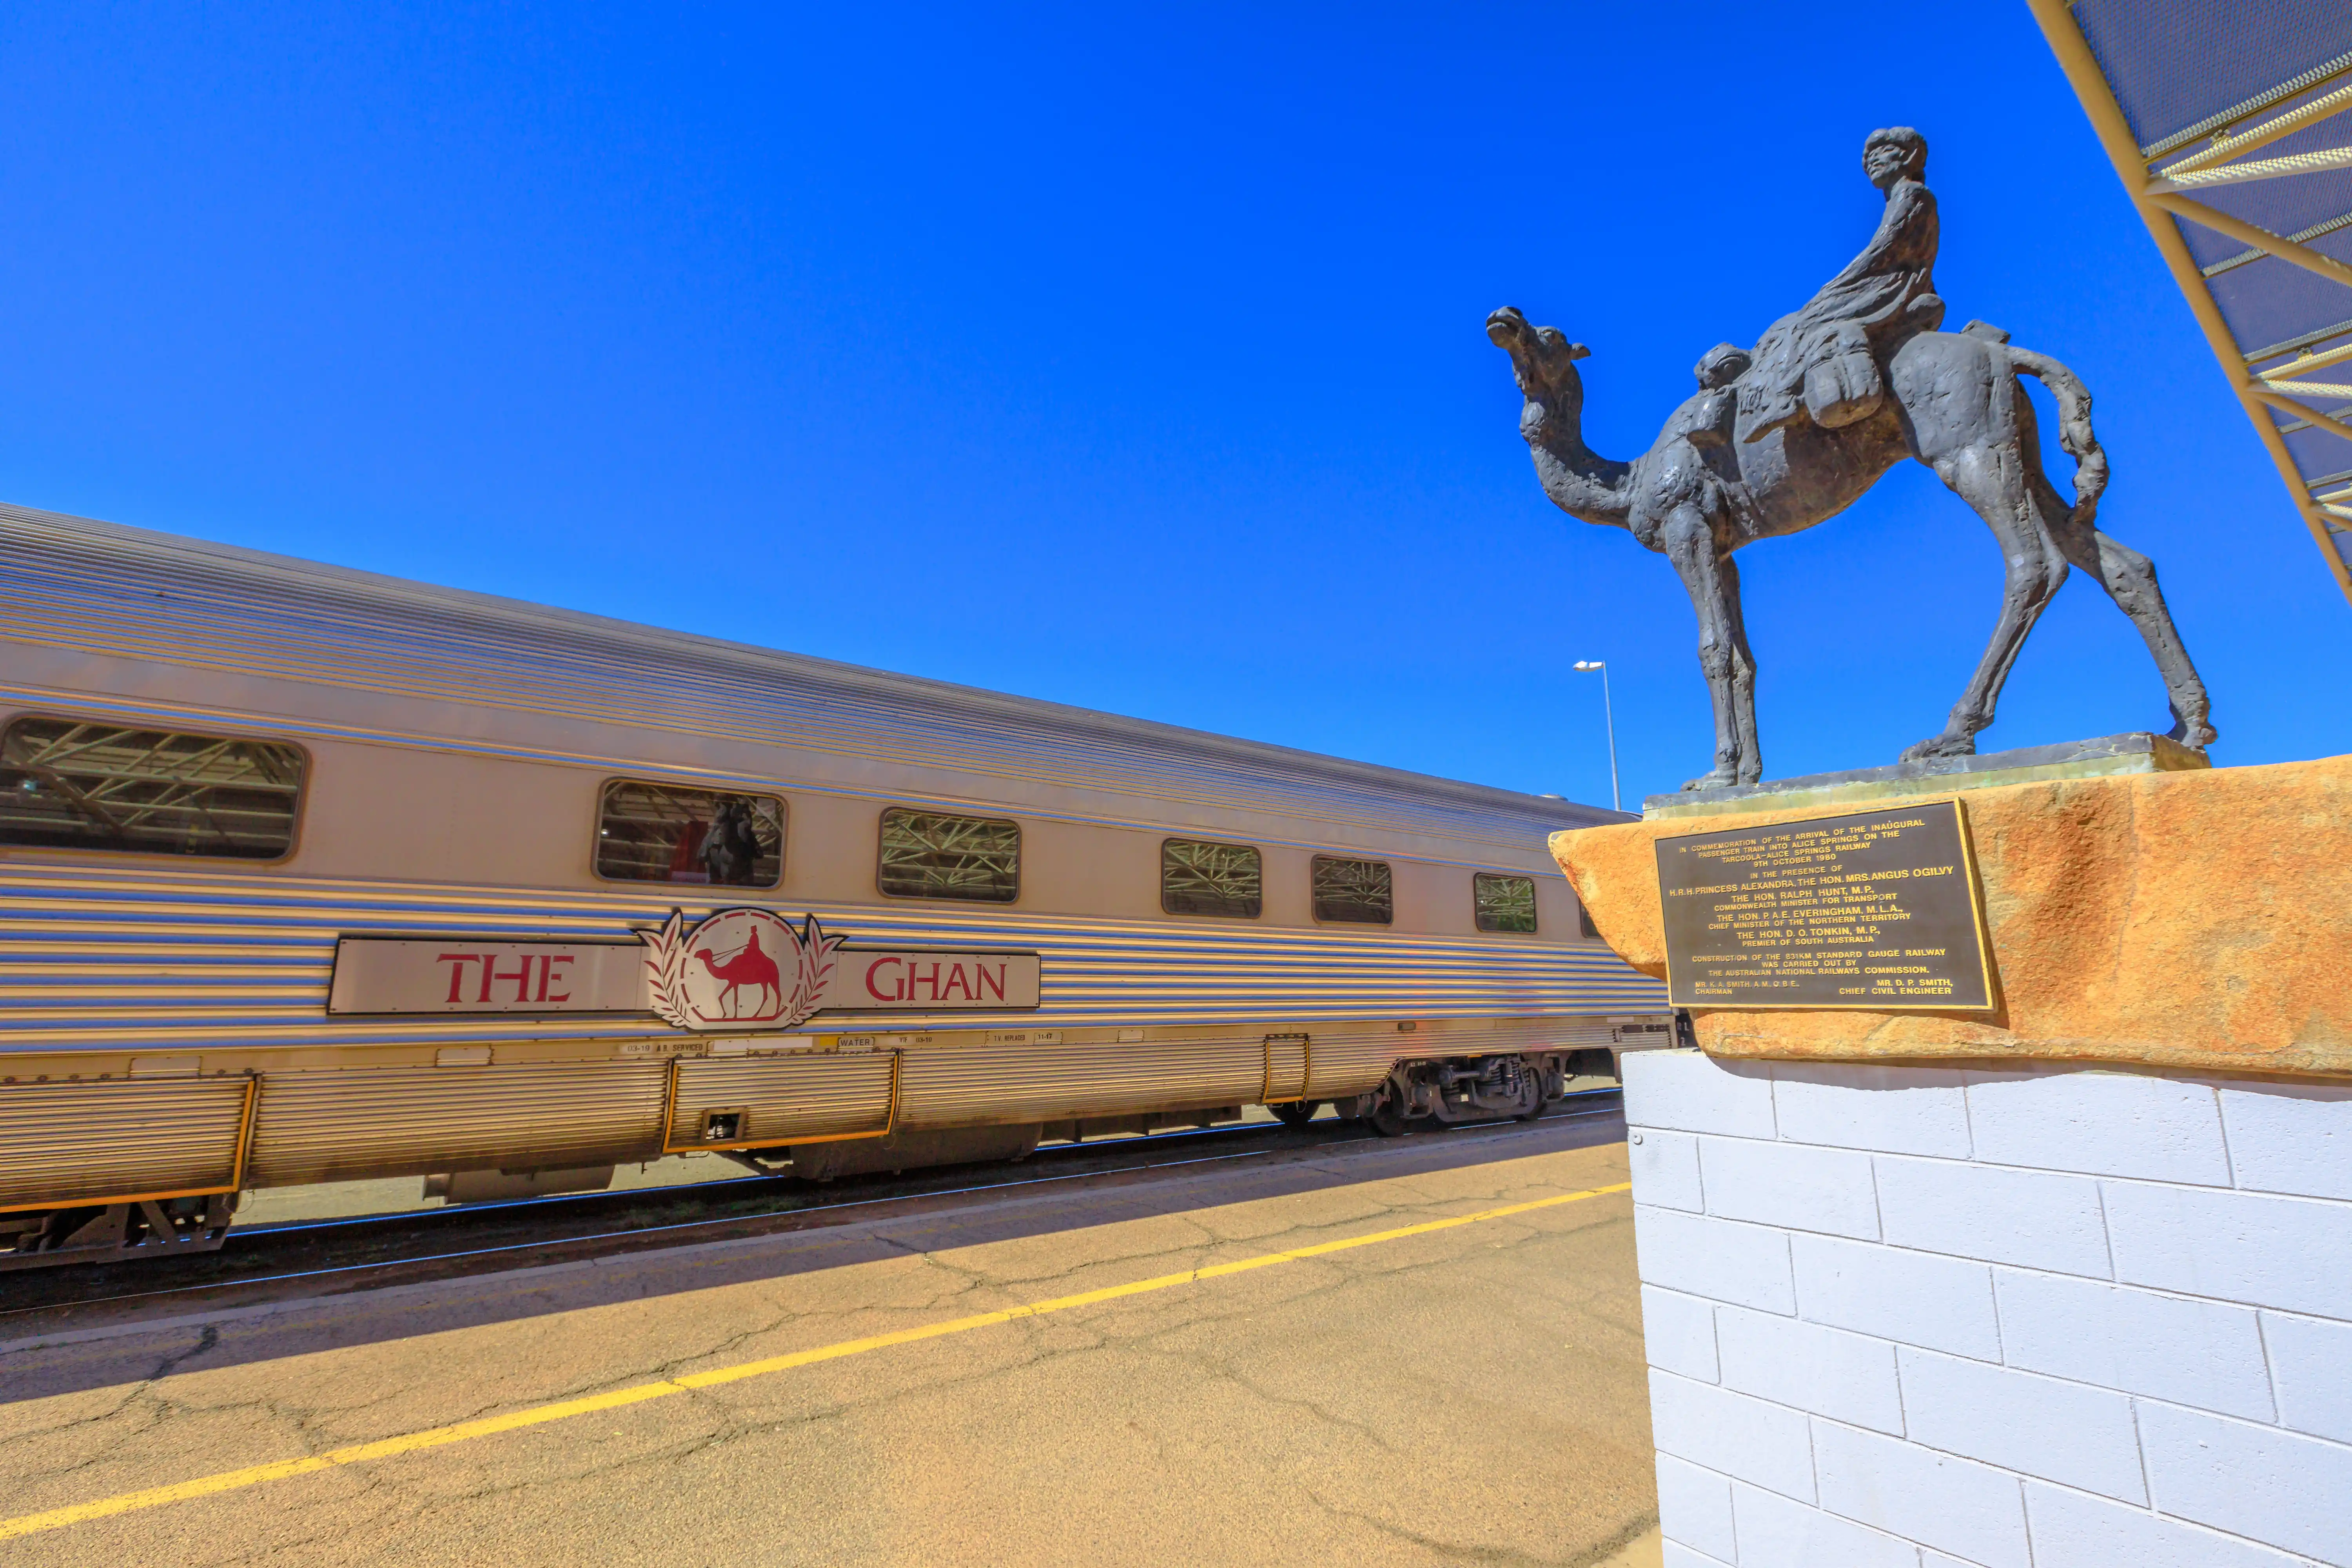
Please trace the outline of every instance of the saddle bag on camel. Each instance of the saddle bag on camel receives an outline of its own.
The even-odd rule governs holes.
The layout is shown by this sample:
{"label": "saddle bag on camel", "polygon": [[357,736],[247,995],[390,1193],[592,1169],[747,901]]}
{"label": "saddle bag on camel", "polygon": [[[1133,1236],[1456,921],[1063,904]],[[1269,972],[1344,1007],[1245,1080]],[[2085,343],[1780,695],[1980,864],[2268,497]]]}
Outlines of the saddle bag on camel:
{"label": "saddle bag on camel", "polygon": [[1802,400],[1807,413],[1821,428],[1832,429],[1861,422],[1876,412],[1884,400],[1884,383],[1863,327],[1856,321],[1839,321],[1832,324],[1809,342],[1802,379]]}

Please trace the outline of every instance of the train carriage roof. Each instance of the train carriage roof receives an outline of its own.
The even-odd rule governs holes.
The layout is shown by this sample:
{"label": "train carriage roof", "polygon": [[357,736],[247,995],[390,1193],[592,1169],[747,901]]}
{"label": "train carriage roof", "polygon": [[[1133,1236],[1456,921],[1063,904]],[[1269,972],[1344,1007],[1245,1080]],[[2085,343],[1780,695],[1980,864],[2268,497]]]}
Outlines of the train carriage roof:
{"label": "train carriage roof", "polygon": [[0,504],[0,634],[16,639],[236,672],[823,752],[878,763],[957,771],[1207,807],[1352,822],[1366,828],[1523,844],[1554,829],[1629,819],[1604,809],[1181,728],[57,513]]}

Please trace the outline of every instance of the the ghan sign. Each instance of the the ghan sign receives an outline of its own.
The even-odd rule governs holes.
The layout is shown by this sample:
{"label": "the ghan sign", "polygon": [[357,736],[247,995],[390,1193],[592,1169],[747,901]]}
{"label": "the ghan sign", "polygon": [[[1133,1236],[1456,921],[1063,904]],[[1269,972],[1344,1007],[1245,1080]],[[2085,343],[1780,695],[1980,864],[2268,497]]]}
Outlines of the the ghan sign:
{"label": "the ghan sign", "polygon": [[1685,1007],[1979,1011],[1993,1005],[1975,874],[1959,805],[1948,801],[1659,839],[1654,846],[1663,908],[1671,1005]]}
{"label": "the ghan sign", "polygon": [[677,910],[662,927],[636,931],[635,940],[520,941],[343,937],[338,942],[328,1009],[332,1014],[464,1013],[651,1015],[677,1028],[699,1032],[791,1028],[819,1013],[1034,1010],[1040,1001],[1040,962],[1035,952],[853,947],[809,917],[799,929],[768,910],[723,909],[690,923]]}

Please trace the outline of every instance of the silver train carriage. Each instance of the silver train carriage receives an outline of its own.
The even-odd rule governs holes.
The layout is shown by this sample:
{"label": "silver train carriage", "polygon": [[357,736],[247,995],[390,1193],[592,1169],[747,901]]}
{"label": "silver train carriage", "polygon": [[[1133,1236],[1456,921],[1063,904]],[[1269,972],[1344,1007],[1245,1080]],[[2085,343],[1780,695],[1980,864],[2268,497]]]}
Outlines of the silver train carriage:
{"label": "silver train carriage", "polygon": [[243,1191],[419,1173],[471,1192],[599,1188],[617,1165],[700,1149],[809,1176],[1024,1153],[1041,1140],[1217,1122],[1255,1103],[1300,1120],[1326,1102],[1381,1127],[1525,1113],[1667,1027],[1663,990],[1601,944],[1545,852],[1549,831],[1618,818],[1599,809],[79,519],[0,506],[0,1267],[216,1247]]}

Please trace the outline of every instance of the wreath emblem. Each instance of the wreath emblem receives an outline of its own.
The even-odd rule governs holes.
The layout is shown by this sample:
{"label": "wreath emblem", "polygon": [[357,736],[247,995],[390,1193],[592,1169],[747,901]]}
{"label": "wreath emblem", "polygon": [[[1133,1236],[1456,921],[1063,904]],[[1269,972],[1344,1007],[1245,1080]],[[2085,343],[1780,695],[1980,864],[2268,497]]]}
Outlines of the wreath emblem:
{"label": "wreath emblem", "polygon": [[716,910],[689,926],[677,908],[661,926],[635,933],[646,946],[651,1009],[672,1026],[691,1031],[751,1027],[781,1029],[794,1027],[817,1011],[835,966],[833,957],[847,939],[824,932],[814,913],[806,916],[798,932],[788,921],[766,910],[740,907]]}

